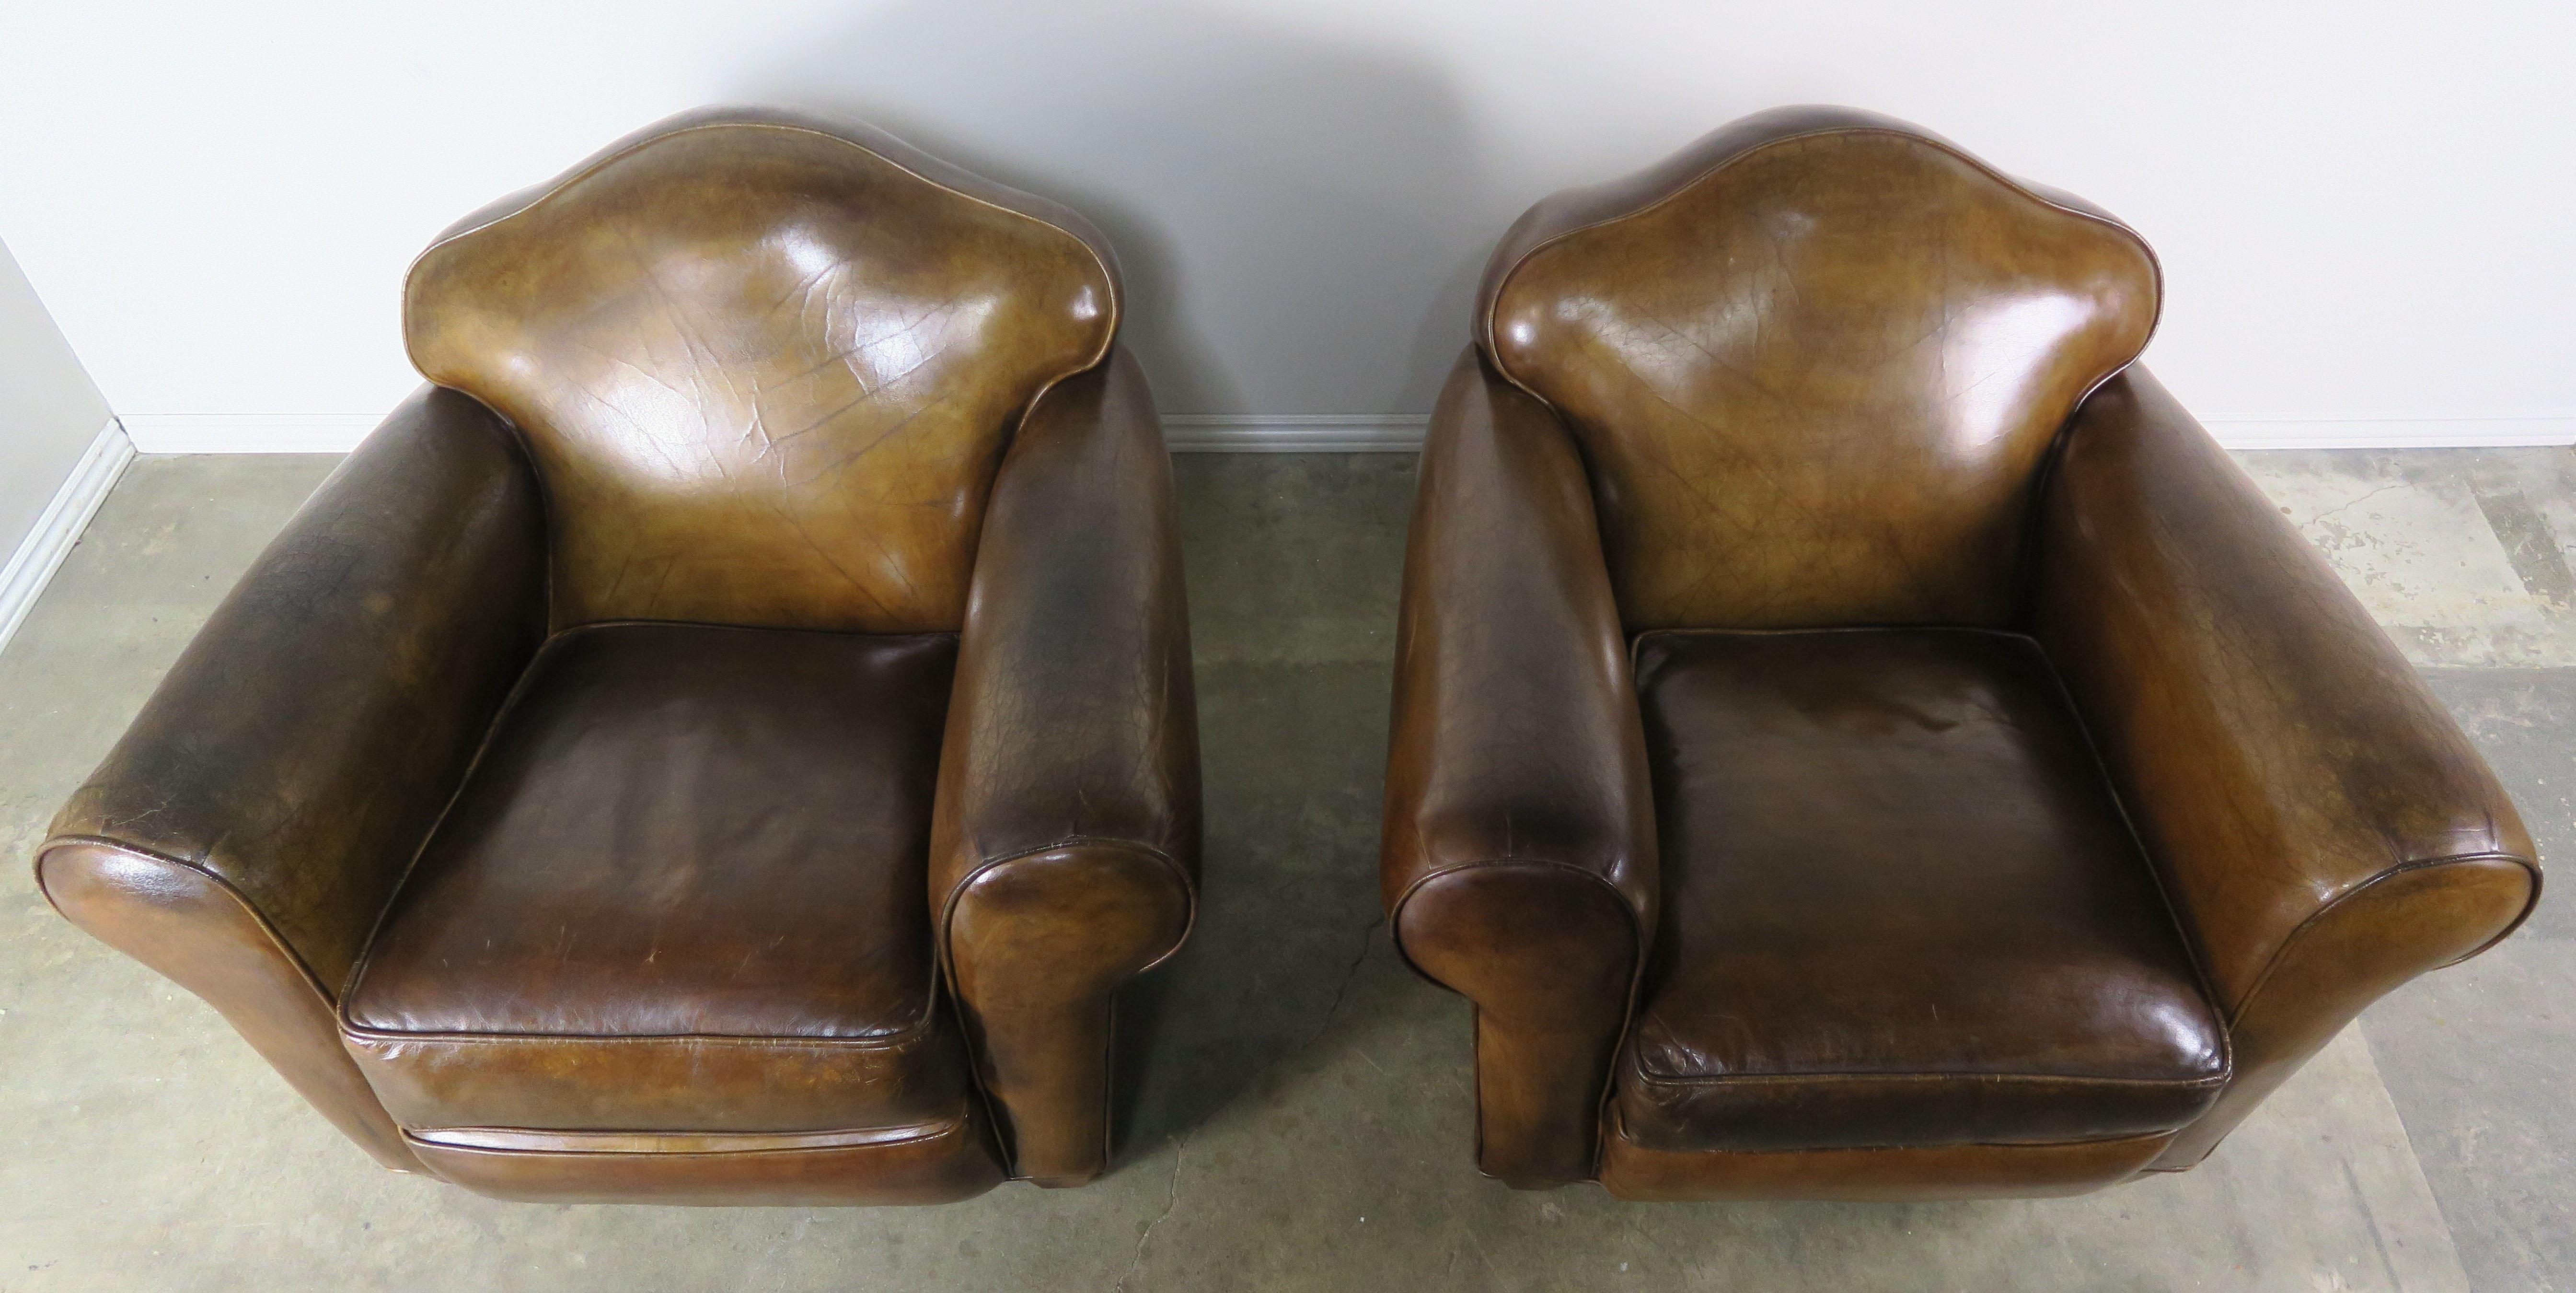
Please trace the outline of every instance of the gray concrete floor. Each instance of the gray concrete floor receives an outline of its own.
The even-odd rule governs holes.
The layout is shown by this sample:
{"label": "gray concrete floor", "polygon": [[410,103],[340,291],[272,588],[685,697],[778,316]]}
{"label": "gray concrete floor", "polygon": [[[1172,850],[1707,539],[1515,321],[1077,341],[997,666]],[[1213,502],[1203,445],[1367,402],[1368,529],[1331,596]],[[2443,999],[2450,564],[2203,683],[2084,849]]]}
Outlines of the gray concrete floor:
{"label": "gray concrete floor", "polygon": [[[2576,1289],[2576,1132],[2565,1115],[2576,1056],[2576,909],[2559,900],[2498,952],[2416,983],[2372,1010],[2199,1170],[2068,1201],[1915,1205],[1617,1205],[1593,1187],[1515,1194],[1472,1173],[1466,1007],[1402,971],[1377,916],[1374,868],[1393,613],[1413,462],[1409,455],[1189,456],[1180,459],[1208,780],[1207,902],[1191,947],[1134,994],[1122,1164],[1094,1187],[1064,1193],[1011,1185],[965,1205],[919,1210],[684,1209],[511,1205],[378,1170],[313,1115],[208,1009],[49,912],[23,864],[54,808],[106,749],[213,604],[331,464],[315,458],[175,458],[136,463],[0,664],[0,989],[0,1289],[647,1288],[1557,1289],[1637,1287],[2347,1290]],[[2568,725],[2576,714],[2576,453],[2249,454],[2247,462],[2413,655],[2499,767],[2553,860],[2576,838]]]}

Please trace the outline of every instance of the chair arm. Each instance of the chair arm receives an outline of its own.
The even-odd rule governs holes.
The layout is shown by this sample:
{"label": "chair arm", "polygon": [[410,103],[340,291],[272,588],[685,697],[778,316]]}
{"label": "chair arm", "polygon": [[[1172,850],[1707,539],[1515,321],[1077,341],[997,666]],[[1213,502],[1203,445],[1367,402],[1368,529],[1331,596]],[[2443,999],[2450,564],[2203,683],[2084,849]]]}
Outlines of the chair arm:
{"label": "chair arm", "polygon": [[1398,946],[1413,967],[1476,1005],[1480,1167],[1518,1187],[1590,1178],[1597,1153],[1599,1109],[1655,925],[1659,892],[1653,807],[1638,706],[1584,468],[1570,435],[1539,400],[1505,383],[1470,350],[1449,379],[1429,428],[1409,537],[1399,629],[1381,883]]}
{"label": "chair arm", "polygon": [[2420,973],[2473,955],[2509,932],[2528,914],[2541,882],[2535,851],[2510,800],[2464,734],[2337,576],[2183,408],[2145,372],[2134,368],[2097,391],[2074,416],[2041,509],[2033,629],[2071,689],[2228,1021],[2236,1075],[2212,1111],[2180,1136],[2159,1166],[2196,1163],[2259,1101],[2377,997]]}
{"label": "chair arm", "polygon": [[1049,1185],[1074,1185],[1103,1171],[1108,1159],[1110,1049],[1115,989],[1177,950],[1194,919],[1199,872],[1200,792],[1193,677],[1170,461],[1142,371],[1122,348],[1102,365],[1058,383],[1030,408],[998,474],[980,540],[942,753],[928,892],[940,957],[1019,1176]]}
{"label": "chair arm", "polygon": [[485,731],[545,632],[543,512],[534,478],[495,417],[464,396],[432,388],[404,403],[327,479],[215,611],[108,756],[57,816],[36,861],[38,884],[65,917],[206,998],[331,1119],[389,1166],[417,1167],[337,1042],[336,999],[389,897],[458,785]]}

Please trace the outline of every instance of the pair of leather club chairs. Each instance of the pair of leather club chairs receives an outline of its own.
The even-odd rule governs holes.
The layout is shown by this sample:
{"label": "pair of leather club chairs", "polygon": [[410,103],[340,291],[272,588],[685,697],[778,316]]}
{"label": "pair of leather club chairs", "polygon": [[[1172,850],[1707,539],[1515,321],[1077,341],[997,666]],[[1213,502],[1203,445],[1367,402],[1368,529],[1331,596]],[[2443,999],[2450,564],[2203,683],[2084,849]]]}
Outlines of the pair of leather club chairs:
{"label": "pair of leather club chairs", "polygon": [[[1169,464],[1141,371],[1116,342],[1123,303],[1109,248],[1072,212],[978,180],[875,133],[766,112],[669,121],[460,223],[418,260],[403,298],[409,354],[431,384],[366,441],[262,556],[54,826],[37,870],[63,914],[212,1002],[323,1113],[384,1163],[514,1199],[889,1203],[962,1199],[1009,1177],[1073,1185],[1106,1167],[1114,993],[1186,937],[1200,875],[1196,727]],[[2126,226],[1898,122],[1837,109],[1750,117],[1632,179],[1544,201],[1504,236],[1428,437],[1406,564],[1383,856],[1384,895],[1403,956],[1474,1003],[1479,1166],[1519,1187],[1595,1179],[1627,1199],[2065,1194],[2195,1162],[2374,997],[2506,935],[2537,898],[2534,850],[2494,777],[2367,614],[2136,358],[2159,314],[2158,264]]]}

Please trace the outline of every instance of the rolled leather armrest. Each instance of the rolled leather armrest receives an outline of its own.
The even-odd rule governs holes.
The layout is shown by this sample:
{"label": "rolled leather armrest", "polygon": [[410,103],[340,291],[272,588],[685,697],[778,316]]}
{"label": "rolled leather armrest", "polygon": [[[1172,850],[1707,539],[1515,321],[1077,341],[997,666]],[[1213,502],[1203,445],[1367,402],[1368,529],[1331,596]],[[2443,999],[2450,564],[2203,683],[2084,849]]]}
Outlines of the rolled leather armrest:
{"label": "rolled leather armrest", "polygon": [[2235,1075],[2214,1108],[2179,1136],[2157,1167],[2191,1166],[2369,1003],[2417,974],[2471,956],[2510,932],[2529,912],[2541,885],[2536,854],[2511,801],[2460,729],[2328,565],[2178,403],[2144,371],[2134,368],[2097,391],[2075,416],[2041,509],[2033,628],[2073,694],[2228,1021]]}
{"label": "rolled leather armrest", "polygon": [[467,397],[431,387],[404,403],[322,485],[215,611],[116,746],[57,816],[35,862],[39,886],[65,917],[206,999],[330,1119],[387,1167],[419,1167],[338,1042],[336,1000],[375,923],[545,631],[543,515],[535,480],[496,418]]}
{"label": "rolled leather armrest", "polygon": [[1466,996],[1476,1007],[1478,1157],[1481,1170],[1518,1187],[1543,1187],[1594,1175],[1600,1108],[1655,926],[1659,884],[1651,788],[1624,635],[1603,559],[1588,479],[1571,437],[1545,405],[1487,369],[1472,348],[1451,376],[1434,413],[1423,457],[1404,575],[1382,854],[1382,893],[1400,951],[1420,973]]}
{"label": "rolled leather armrest", "polygon": [[1194,918],[1199,874],[1200,788],[1193,680],[1170,463],[1142,371],[1122,348],[1101,365],[1057,384],[1030,408],[998,474],[981,535],[941,760],[928,892],[939,954],[1018,1176],[1046,1185],[1078,1185],[1107,1167],[1114,991],[1179,948]]}

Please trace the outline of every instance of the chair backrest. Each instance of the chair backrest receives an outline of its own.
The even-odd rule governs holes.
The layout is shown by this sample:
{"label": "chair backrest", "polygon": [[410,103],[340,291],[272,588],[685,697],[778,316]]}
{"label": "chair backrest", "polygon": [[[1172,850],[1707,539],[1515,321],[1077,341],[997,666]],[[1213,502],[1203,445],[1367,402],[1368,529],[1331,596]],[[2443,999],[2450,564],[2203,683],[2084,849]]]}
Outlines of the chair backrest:
{"label": "chair backrest", "polygon": [[558,179],[470,216],[418,258],[405,287],[404,322],[410,357],[427,378],[480,399],[523,433],[547,497],[555,626],[634,618],[881,633],[959,628],[992,477],[1021,414],[1047,386],[1106,357],[1119,320],[1119,281],[1104,242],[1072,213],[948,167],[876,132],[772,112],[724,110],[677,117],[622,141]]}
{"label": "chair backrest", "polygon": [[2002,624],[2014,616],[2030,505],[2057,434],[2081,400],[2140,353],[2159,314],[2160,271],[2136,233],[2077,199],[2014,181],[1941,139],[1896,121],[1846,110],[1808,108],[1765,113],[1722,129],[1639,176],[1549,198],[1516,223],[1489,266],[1478,308],[1478,342],[1500,373],[1553,406],[1578,439],[1592,478],[1609,569],[1628,628],[1773,628],[1905,623]]}

